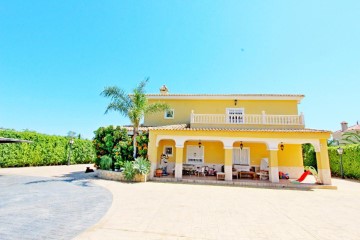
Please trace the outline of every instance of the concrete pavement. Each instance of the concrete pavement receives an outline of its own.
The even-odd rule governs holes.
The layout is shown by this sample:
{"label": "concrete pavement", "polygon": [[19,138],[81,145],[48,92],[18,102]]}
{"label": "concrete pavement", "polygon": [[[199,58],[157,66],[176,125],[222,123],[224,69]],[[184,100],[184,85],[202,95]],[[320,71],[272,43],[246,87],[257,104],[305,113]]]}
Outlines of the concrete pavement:
{"label": "concrete pavement", "polygon": [[[74,239],[218,239],[322,239],[360,239],[360,203],[360,183],[346,180],[333,179],[333,184],[337,186],[339,190],[282,190],[253,188],[182,184],[149,182],[132,184],[95,179],[91,181],[109,190],[113,194],[113,199],[110,209],[100,221],[79,235]],[[49,177],[68,175],[70,168],[62,168],[45,171]],[[44,175],[44,171],[31,170],[32,174]],[[25,168],[23,175],[29,174]],[[0,173],[6,169],[0,169]]]}

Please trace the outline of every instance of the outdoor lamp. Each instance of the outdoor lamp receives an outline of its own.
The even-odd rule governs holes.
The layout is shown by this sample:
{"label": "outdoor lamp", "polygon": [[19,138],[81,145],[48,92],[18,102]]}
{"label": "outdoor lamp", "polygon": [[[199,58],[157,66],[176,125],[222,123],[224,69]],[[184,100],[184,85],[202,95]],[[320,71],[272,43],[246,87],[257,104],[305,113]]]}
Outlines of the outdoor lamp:
{"label": "outdoor lamp", "polygon": [[243,144],[241,140],[240,144],[240,148],[242,151],[243,147]]}
{"label": "outdoor lamp", "polygon": [[237,105],[237,101],[239,100],[235,99],[234,102],[235,107]]}
{"label": "outdoor lamp", "polygon": [[281,142],[280,148],[283,152],[284,149],[284,145],[283,142]]}
{"label": "outdoor lamp", "polygon": [[342,156],[344,152],[344,149],[340,147],[337,149],[337,151],[340,157],[340,166],[341,178],[344,179],[344,174],[343,167]]}
{"label": "outdoor lamp", "polygon": [[201,140],[199,140],[198,147],[201,148],[202,142],[201,144]]}
{"label": "outdoor lamp", "polygon": [[69,167],[70,163],[70,159],[71,155],[72,145],[74,144],[74,140],[72,139],[70,139],[69,143],[70,147],[68,159],[68,164],[67,164]]}

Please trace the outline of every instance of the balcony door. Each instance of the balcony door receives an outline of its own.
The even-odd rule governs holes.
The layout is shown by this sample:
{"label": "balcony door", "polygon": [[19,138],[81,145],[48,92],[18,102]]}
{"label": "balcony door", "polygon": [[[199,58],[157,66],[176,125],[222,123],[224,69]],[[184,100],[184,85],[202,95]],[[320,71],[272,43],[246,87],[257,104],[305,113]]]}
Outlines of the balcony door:
{"label": "balcony door", "polygon": [[226,116],[227,122],[227,123],[234,124],[244,123],[244,108],[227,108],[226,110],[227,118]]}

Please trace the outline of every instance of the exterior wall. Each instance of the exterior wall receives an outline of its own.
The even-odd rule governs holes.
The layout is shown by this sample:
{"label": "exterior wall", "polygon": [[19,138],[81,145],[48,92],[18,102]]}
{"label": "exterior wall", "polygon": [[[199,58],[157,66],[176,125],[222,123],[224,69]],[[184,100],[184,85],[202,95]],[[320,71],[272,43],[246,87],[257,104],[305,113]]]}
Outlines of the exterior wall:
{"label": "exterior wall", "polygon": [[[268,158],[269,156],[269,152],[267,149],[267,148],[266,144],[262,143],[249,143],[243,142],[243,147],[249,147],[250,149],[250,165],[253,166],[260,166],[261,159],[264,158]],[[240,146],[240,142],[237,142],[233,144],[235,148],[239,148]]]}
{"label": "exterior wall", "polygon": [[302,147],[301,146],[300,144],[284,144],[284,149],[282,152],[279,148],[278,155],[279,166],[290,167],[303,167]]}
{"label": "exterior wall", "polygon": [[[304,168],[302,154],[301,143],[310,143],[315,144],[315,147],[326,146],[326,139],[331,135],[327,132],[274,132],[230,131],[221,131],[199,130],[195,131],[189,130],[151,130],[149,135],[150,139],[149,146],[149,158],[152,162],[152,172],[159,163],[160,157],[163,152],[164,146],[173,146],[173,156],[168,158],[168,173],[175,167],[176,152],[181,151],[181,157],[177,163],[186,163],[187,149],[188,144],[198,146],[199,140],[204,148],[205,160],[204,165],[210,166],[214,165],[219,172],[221,166],[225,164],[225,149],[232,151],[233,147],[238,148],[242,140],[243,146],[250,148],[250,166],[259,166],[262,158],[274,159],[274,172],[281,171],[289,174],[290,178],[298,178],[303,172]],[[319,163],[319,172],[324,172],[329,170],[327,154],[325,150],[317,155]],[[284,142],[284,149],[282,152],[279,146],[281,142]],[[330,183],[325,178],[324,184]],[[158,140],[165,136],[167,139]]]}
{"label": "exterior wall", "polygon": [[[202,145],[204,148],[204,164],[212,165],[215,164],[224,164],[224,148],[222,142],[213,142],[201,141]],[[192,145],[198,146],[198,141],[187,141],[184,146],[184,156],[183,163],[186,163],[187,151],[187,146]]]}
{"label": "exterior wall", "polygon": [[164,119],[164,112],[160,113],[145,115],[144,126],[159,126],[177,124],[190,123],[190,117],[192,109],[197,114],[226,114],[226,108],[244,108],[244,114],[261,114],[263,110],[270,115],[298,115],[298,104],[296,100],[238,100],[236,105],[234,104],[234,100],[190,100],[182,99],[176,100],[172,99],[166,100],[157,100],[149,99],[149,103],[161,101],[169,104],[172,109],[174,109],[174,119]]}

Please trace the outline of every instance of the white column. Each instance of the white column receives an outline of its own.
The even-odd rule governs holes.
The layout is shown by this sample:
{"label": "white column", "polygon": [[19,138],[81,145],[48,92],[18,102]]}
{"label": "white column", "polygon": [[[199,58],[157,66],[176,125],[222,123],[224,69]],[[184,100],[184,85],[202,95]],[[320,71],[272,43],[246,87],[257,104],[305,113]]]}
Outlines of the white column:
{"label": "white column", "polygon": [[270,182],[277,183],[279,182],[279,178],[278,159],[278,144],[280,144],[276,141],[271,141],[273,142],[267,142],[269,153],[269,178]]}
{"label": "white column", "polygon": [[183,152],[184,146],[182,145],[176,145],[176,153],[175,170],[175,178],[178,179],[182,179],[183,160]]}
{"label": "white column", "polygon": [[328,155],[327,144],[327,140],[322,138],[319,142],[319,144],[315,144],[314,146],[315,148],[317,164],[319,179],[321,183],[327,185],[331,185],[331,173]]}

